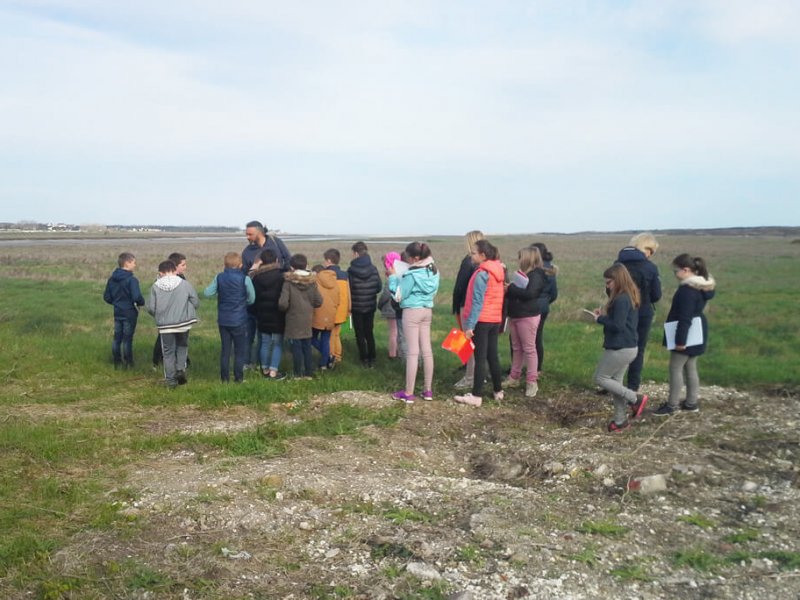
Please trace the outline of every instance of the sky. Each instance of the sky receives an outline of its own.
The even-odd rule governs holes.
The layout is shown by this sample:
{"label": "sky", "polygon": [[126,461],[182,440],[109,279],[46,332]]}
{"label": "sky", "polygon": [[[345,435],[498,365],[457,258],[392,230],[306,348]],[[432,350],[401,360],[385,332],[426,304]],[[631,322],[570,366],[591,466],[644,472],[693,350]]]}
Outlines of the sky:
{"label": "sky", "polygon": [[800,3],[795,0],[530,0],[353,1],[165,0],[0,0],[0,221],[241,226],[254,219],[283,232],[342,234],[460,234],[476,228],[489,233],[579,232],[800,224]]}

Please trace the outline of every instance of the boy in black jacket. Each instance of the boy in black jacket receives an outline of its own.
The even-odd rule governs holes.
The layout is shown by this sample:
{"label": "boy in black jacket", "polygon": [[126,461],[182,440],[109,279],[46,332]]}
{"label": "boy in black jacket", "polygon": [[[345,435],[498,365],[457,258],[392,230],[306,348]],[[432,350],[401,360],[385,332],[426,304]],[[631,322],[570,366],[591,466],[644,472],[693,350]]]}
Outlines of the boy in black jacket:
{"label": "boy in black jacket", "polygon": [[376,358],[375,340],[373,331],[374,323],[374,314],[377,308],[377,295],[381,292],[382,284],[377,268],[373,265],[367,251],[367,246],[362,240],[352,246],[353,258],[347,272],[350,286],[352,322],[360,357],[363,366],[367,368],[373,368]]}

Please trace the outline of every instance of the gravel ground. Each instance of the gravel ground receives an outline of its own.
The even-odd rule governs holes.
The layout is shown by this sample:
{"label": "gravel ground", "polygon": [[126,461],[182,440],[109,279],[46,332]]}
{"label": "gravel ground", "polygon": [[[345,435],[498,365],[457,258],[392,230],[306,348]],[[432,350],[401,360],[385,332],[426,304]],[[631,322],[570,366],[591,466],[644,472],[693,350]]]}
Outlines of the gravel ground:
{"label": "gravel ground", "polygon": [[[604,432],[611,410],[607,399],[590,391],[563,397],[546,395],[546,384],[540,396],[527,402],[517,391],[501,405],[490,403],[476,410],[439,399],[410,406],[394,428],[368,427],[353,437],[296,439],[285,455],[269,460],[185,451],[149,456],[130,471],[122,511],[130,517],[132,531],[82,532],[56,558],[65,573],[116,561],[134,560],[187,586],[129,593],[142,598],[437,598],[509,599],[669,598],[771,599],[800,597],[800,481],[798,473],[800,402],[789,391],[757,394],[703,387],[701,412],[660,419],[648,414],[628,432],[614,435]],[[278,406],[268,415],[242,408],[219,413],[187,409],[178,421],[153,421],[153,430],[194,432],[248,429],[268,418],[293,419],[287,408]],[[381,407],[392,401],[384,394],[348,392],[312,398],[309,409],[334,402]],[[664,385],[645,389],[655,397],[665,398]]]}

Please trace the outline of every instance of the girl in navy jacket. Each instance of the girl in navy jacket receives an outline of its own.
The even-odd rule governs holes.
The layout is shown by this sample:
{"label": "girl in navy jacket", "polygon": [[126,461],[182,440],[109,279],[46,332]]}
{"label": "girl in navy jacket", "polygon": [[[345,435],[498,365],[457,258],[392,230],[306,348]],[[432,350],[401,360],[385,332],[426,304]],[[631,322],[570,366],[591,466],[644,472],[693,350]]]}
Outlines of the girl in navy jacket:
{"label": "girl in navy jacket", "polygon": [[[669,371],[669,399],[653,413],[658,416],[667,416],[679,409],[696,413],[699,409],[698,401],[699,381],[697,369],[697,358],[705,352],[708,335],[707,321],[703,311],[708,300],[715,296],[715,279],[709,274],[704,260],[699,257],[693,257],[688,254],[681,254],[672,261],[673,271],[679,282],[679,286],[673,297],[671,307],[667,317],[667,322],[678,322],[675,337],[675,348],[671,351]],[[695,317],[700,317],[702,328],[702,342],[696,345],[686,346],[690,326]],[[679,399],[685,381],[686,387],[686,399],[681,403]]]}

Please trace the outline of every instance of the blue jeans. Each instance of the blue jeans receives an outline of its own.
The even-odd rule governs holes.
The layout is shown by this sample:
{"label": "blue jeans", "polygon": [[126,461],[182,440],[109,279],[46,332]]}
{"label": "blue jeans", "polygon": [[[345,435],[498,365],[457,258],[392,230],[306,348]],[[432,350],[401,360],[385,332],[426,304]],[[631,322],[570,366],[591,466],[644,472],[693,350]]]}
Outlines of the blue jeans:
{"label": "blue jeans", "polygon": [[261,343],[261,333],[258,329],[257,317],[253,314],[248,313],[246,337],[247,350],[246,355],[246,363],[251,364],[256,364],[258,361]]}
{"label": "blue jeans", "polygon": [[302,339],[288,339],[292,351],[293,361],[294,375],[298,377],[303,376],[311,376],[313,371],[311,348],[311,338],[306,338]]}
{"label": "blue jeans", "polygon": [[321,367],[327,367],[330,360],[330,346],[331,330],[312,329],[312,346],[321,354],[319,365]]}
{"label": "blue jeans", "polygon": [[128,365],[133,365],[133,355],[132,344],[138,318],[138,313],[132,313],[131,317],[115,317],[114,322],[114,336],[112,346],[112,351],[113,359],[115,364],[122,364],[123,362]]}
{"label": "blue jeans", "polygon": [[243,324],[236,326],[230,326],[218,325],[221,341],[220,370],[220,376],[222,381],[227,382],[230,378],[229,367],[231,351],[233,346],[234,358],[234,378],[236,382],[243,382],[243,377],[244,365],[246,361],[248,348],[247,343],[247,324]]}
{"label": "blue jeans", "polygon": [[282,356],[282,350],[283,334],[277,333],[262,333],[259,351],[259,363],[262,369],[272,369],[278,372]]}

